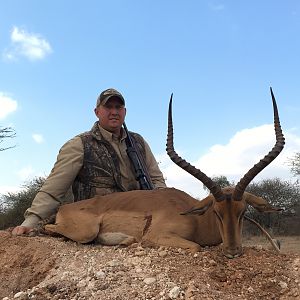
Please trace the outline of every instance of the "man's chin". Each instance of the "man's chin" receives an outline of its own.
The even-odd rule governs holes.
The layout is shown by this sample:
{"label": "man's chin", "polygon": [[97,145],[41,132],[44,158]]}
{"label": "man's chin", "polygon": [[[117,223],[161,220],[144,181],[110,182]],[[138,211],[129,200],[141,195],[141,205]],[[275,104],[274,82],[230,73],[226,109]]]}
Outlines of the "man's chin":
{"label": "man's chin", "polygon": [[106,130],[108,130],[108,131],[113,133],[119,131],[121,127],[121,125],[119,124],[114,124],[116,125],[111,125],[107,126]]}
{"label": "man's chin", "polygon": [[113,124],[109,124],[109,128],[113,129],[114,131],[116,129],[120,129],[122,125],[119,123],[115,123]]}

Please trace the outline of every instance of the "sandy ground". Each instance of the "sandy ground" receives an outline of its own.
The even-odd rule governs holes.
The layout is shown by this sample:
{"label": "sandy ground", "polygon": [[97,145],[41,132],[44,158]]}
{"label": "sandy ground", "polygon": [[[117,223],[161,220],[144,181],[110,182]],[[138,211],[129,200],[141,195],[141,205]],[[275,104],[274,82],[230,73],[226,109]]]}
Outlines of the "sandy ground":
{"label": "sandy ground", "polygon": [[12,237],[9,231],[0,231],[0,299],[35,299],[39,300],[52,299],[117,299],[121,300],[144,299],[183,299],[187,300],[208,299],[300,299],[300,248],[299,237],[293,238],[280,237],[282,244],[283,252],[279,255],[273,250],[268,250],[269,246],[263,238],[257,238],[245,239],[244,253],[241,257],[231,260],[224,257],[220,247],[206,248],[194,255],[181,249],[161,248],[143,248],[137,244],[127,248],[110,247],[91,245],[80,245],[64,239],[45,236],[31,237]]}

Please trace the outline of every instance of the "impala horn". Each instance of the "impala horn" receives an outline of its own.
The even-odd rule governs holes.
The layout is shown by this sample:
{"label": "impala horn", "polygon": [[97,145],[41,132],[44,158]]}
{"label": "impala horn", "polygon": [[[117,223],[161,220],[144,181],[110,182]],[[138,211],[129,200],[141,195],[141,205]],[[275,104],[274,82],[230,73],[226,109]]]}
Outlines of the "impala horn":
{"label": "impala horn", "polygon": [[284,147],[285,139],[281,127],[278,112],[276,101],[271,87],[270,89],[272,98],[274,115],[274,124],[276,139],[276,143],[272,149],[267,155],[251,168],[237,184],[235,188],[232,196],[233,200],[240,201],[246,188],[253,179],[259,173],[275,159],[280,153]]}
{"label": "impala horn", "polygon": [[[277,157],[284,147],[285,141],[283,133],[280,124],[277,106],[275,98],[271,87],[270,89],[272,98],[274,115],[274,125],[276,137],[276,142],[274,146],[270,152],[262,159],[250,169],[238,183],[235,188],[232,197],[233,200],[240,201],[242,198],[245,190],[249,183],[253,180],[256,175],[260,172],[267,166]],[[198,169],[179,156],[174,150],[173,135],[172,108],[172,102],[173,94],[171,94],[169,105],[168,118],[168,123],[167,146],[166,150],[169,156],[173,162],[193,176],[202,182],[210,191],[214,197],[218,202],[223,200],[227,197],[222,191],[220,186],[217,184],[209,177],[199,169]]]}
{"label": "impala horn", "polygon": [[166,149],[167,153],[173,162],[193,176],[202,182],[210,191],[214,197],[216,201],[223,201],[226,197],[222,191],[220,186],[218,185],[209,177],[200,170],[195,167],[182,158],[176,153],[174,149],[173,137],[173,133],[172,110],[172,102],[173,94],[172,92],[169,103],[168,120],[168,129]]}

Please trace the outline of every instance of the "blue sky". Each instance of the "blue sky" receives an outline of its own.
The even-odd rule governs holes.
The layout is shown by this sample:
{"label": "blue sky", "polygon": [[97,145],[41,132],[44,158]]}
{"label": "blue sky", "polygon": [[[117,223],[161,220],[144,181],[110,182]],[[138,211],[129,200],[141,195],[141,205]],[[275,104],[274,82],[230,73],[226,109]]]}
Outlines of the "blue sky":
{"label": "blue sky", "polygon": [[127,112],[126,122],[129,129],[141,133],[151,146],[169,185],[198,196],[203,195],[202,184],[172,163],[165,153],[168,100],[173,91],[173,112],[175,147],[179,154],[210,176],[225,175],[230,180],[237,180],[273,147],[274,141],[272,104],[269,89],[271,85],[277,99],[282,126],[287,140],[285,148],[278,158],[255,179],[278,177],[288,180],[294,180],[289,170],[287,159],[300,149],[299,115],[300,111],[300,2],[295,0],[279,1],[175,1],[124,1],[65,1],[11,0],[0,2],[0,127],[12,126],[17,132],[16,139],[3,141],[1,147],[17,144],[15,148],[0,153],[0,193],[17,190],[25,182],[36,176],[49,174],[61,146],[76,134],[89,130],[96,119],[93,111],[98,94],[109,86],[121,91],[126,100]]}

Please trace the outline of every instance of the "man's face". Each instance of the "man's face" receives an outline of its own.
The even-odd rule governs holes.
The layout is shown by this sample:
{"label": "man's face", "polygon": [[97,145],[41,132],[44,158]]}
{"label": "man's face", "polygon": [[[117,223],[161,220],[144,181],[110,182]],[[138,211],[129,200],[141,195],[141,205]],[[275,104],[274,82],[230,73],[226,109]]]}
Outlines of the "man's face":
{"label": "man's face", "polygon": [[126,109],[119,98],[117,97],[112,97],[106,102],[105,106],[100,104],[96,109],[95,107],[95,113],[96,115],[99,119],[100,126],[101,126],[108,131],[114,133],[118,135],[120,134],[120,130],[124,121],[126,113]]}

